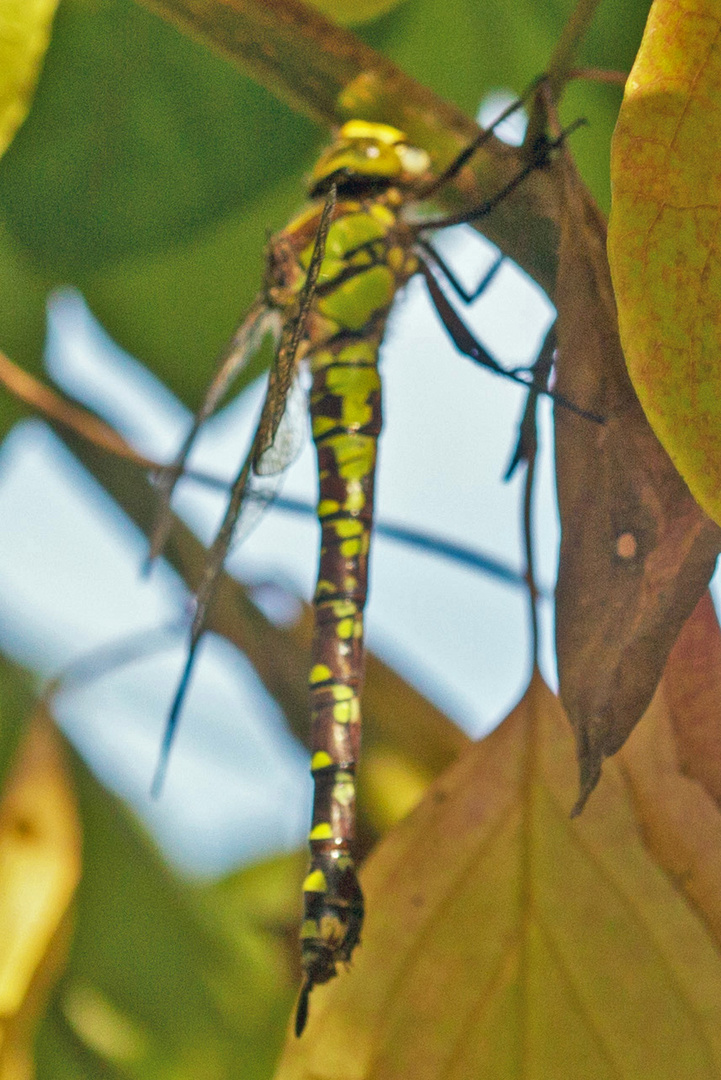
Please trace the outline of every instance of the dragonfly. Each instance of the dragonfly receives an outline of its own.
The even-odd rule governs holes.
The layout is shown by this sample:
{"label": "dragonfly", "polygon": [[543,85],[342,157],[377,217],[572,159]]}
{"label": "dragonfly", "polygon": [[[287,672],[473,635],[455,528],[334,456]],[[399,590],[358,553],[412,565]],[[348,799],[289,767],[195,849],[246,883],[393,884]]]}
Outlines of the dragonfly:
{"label": "dragonfly", "polygon": [[[308,206],[268,242],[263,287],[233,339],[173,465],[160,477],[161,507],[150,545],[150,561],[161,554],[171,526],[170,499],[201,425],[215,411],[231,383],[270,332],[277,342],[259,422],[247,454],[230,491],[226,512],[210,551],[195,607],[185,668],[170,712],[152,792],[159,793],[209,604],[230,543],[272,498],[280,476],[301,450],[296,419],[305,407],[301,374],[309,368],[311,429],[317,455],[319,484],[320,559],[314,598],[314,631],[309,682],[311,725],[311,770],[314,783],[309,869],[303,885],[304,911],[300,934],[303,981],[296,1011],[295,1034],[304,1031],[312,987],[328,982],[350,958],[360,938],[365,904],[354,863],[355,774],[360,748],[364,618],[373,517],[376,450],[382,419],[378,355],[395,297],[415,274],[422,274],[442,322],[458,349],[475,362],[538,391],[531,369],[502,369],[464,324],[443,287],[470,305],[499,269],[502,255],[473,292],[466,291],[432,245],[432,231],[485,217],[535,170],[544,167],[569,131],[553,141],[544,136],[509,183],[489,199],[458,214],[414,220],[407,212],[451,181],[494,130],[481,131],[440,176],[432,176],[430,156],[392,125],[355,119],[344,124],[311,173]],[[598,419],[560,398],[561,404],[594,420]],[[497,124],[521,105],[519,100],[498,117]]]}

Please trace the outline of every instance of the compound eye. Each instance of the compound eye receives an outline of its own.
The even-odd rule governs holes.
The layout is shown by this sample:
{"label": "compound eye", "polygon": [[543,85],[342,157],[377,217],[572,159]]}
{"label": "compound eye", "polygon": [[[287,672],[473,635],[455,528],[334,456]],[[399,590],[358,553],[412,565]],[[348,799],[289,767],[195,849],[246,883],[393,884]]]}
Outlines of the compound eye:
{"label": "compound eye", "polygon": [[396,151],[404,170],[411,175],[418,176],[425,172],[430,166],[430,158],[425,150],[405,144],[400,144],[396,146]]}

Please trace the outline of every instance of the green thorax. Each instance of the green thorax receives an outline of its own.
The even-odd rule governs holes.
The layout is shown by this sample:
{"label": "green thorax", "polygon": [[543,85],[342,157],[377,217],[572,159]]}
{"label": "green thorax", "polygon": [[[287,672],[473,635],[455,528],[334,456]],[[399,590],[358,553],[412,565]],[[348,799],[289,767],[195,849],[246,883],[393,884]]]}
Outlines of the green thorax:
{"label": "green thorax", "polygon": [[[324,337],[343,331],[361,333],[377,317],[388,311],[398,290],[418,267],[411,249],[412,237],[397,215],[404,198],[397,189],[391,187],[384,192],[367,198],[339,200],[328,235],[312,311],[328,323]],[[271,276],[269,296],[280,308],[290,308],[303,286],[312,254],[323,204],[317,201],[297,216],[271,244]]]}

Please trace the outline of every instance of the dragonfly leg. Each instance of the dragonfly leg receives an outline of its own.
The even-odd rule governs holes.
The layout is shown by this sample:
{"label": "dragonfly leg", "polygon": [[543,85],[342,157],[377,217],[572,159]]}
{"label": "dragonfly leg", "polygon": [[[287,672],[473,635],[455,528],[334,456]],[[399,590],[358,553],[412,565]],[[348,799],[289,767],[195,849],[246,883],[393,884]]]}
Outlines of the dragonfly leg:
{"label": "dragonfly leg", "polygon": [[446,262],[429,242],[419,237],[415,245],[426,254],[440,270],[448,283],[465,304],[469,305],[481,296],[489,286],[499,271],[505,259],[505,255],[501,252],[473,291],[467,291]]}
{"label": "dragonfly leg", "polygon": [[457,156],[444,171],[441,175],[428,184],[426,188],[419,191],[417,198],[422,199],[429,198],[454,178],[474,153],[490,139],[499,125],[525,104],[528,99],[548,76],[544,74],[535,79],[517,100],[511,103],[493,122],[488,128],[480,130],[478,134]]}
{"label": "dragonfly leg", "polygon": [[535,360],[528,370],[532,378],[523,415],[519,424],[517,444],[503,478],[505,482],[510,480],[519,465],[532,459],[536,449],[536,405],[539,394],[546,392],[554,360],[556,341],[555,323],[549,328],[540,351]]}
{"label": "dragonfly leg", "polygon": [[[420,256],[419,269],[425,279],[432,301],[445,328],[459,351],[475,362],[508,379],[526,387],[536,386],[532,369],[505,369],[494,359],[472,333],[455,310],[441,288],[428,259]],[[551,390],[545,389],[541,391],[562,407],[584,418],[600,424],[605,423],[605,418],[580,408],[562,396]]]}
{"label": "dragonfly leg", "polygon": [[428,219],[411,226],[418,236],[429,229],[439,229],[471,222],[487,216],[517,188],[532,173],[547,166],[552,151],[561,146],[572,132],[585,123],[585,119],[581,118],[573,123],[556,138],[550,139],[544,135],[537,140],[526,163],[506,185],[489,198],[464,211],[436,218]]}

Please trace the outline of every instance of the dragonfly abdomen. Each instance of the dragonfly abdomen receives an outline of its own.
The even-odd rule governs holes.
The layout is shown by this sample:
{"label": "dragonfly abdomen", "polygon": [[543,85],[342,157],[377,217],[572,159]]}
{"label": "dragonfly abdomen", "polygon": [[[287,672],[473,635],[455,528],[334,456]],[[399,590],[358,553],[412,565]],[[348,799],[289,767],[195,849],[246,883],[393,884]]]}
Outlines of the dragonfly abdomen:
{"label": "dragonfly abdomen", "polygon": [[[347,962],[359,940],[363,916],[363,897],[356,875],[352,851],[355,815],[355,770],[360,748],[361,711],[360,696],[363,673],[363,616],[368,584],[368,564],[373,516],[376,449],[382,421],[378,353],[388,314],[398,290],[418,266],[392,210],[381,199],[362,203],[343,203],[328,233],[326,251],[309,325],[325,328],[314,340],[311,332],[308,353],[312,375],[311,418],[319,472],[320,565],[314,599],[315,619],[310,688],[314,798],[310,836],[311,864],[304,886],[304,919],[300,942],[306,979],[297,1020],[302,1029],[310,988],[334,977],[338,962]],[[305,250],[300,262],[309,261]]]}
{"label": "dragonfly abdomen", "polygon": [[302,935],[303,961],[309,983],[325,982],[335,974],[337,961],[347,961],[359,939],[363,913],[363,900],[352,857],[355,809],[355,769],[360,747],[360,694],[363,670],[363,611],[367,594],[368,560],[373,513],[376,445],[381,426],[381,390],[377,364],[378,339],[361,341],[342,333],[311,358],[312,375],[311,414],[319,468],[318,514],[321,526],[321,554],[315,597],[315,624],[310,681],[312,732],[312,769],[315,786],[311,834],[311,868],[304,888],[305,918]]}

